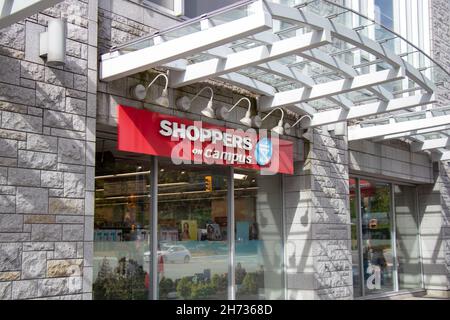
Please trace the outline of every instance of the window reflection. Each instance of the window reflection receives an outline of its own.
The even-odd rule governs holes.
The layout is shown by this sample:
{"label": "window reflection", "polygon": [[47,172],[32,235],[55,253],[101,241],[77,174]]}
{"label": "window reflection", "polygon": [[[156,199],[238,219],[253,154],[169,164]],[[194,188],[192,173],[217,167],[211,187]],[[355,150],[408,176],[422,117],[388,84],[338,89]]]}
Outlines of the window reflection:
{"label": "window reflection", "polygon": [[421,273],[420,262],[419,245],[418,228],[419,224],[416,209],[416,191],[415,187],[403,186],[395,186],[394,190],[395,202],[396,224],[396,233],[397,239],[396,243],[397,249],[398,273],[399,277],[399,289],[412,289],[421,287]]}
{"label": "window reflection", "polygon": [[393,4],[393,0],[375,0],[375,20],[382,25],[391,30],[393,30],[394,26]]}
{"label": "window reflection", "polygon": [[391,208],[390,185],[362,180],[360,180],[361,196],[361,217],[362,229],[363,251],[363,264],[366,293],[370,294],[385,291],[393,291],[393,264],[391,240],[391,223],[390,216]]}
{"label": "window reflection", "polygon": [[114,152],[116,142],[112,140],[105,140],[98,143],[103,146],[103,150],[97,152],[95,187],[94,252],[93,293],[94,299],[135,300],[147,299],[149,294],[149,265],[145,261],[145,252],[148,251],[150,208],[149,194],[150,184],[150,163],[141,159],[137,160],[129,157],[125,154]]}
{"label": "window reflection", "polygon": [[227,275],[228,271],[227,214],[227,181],[225,168],[216,168],[208,165],[200,166],[183,166],[173,165],[170,160],[160,159],[159,163],[158,182],[158,242],[160,250],[159,254],[163,260],[163,271],[159,275],[159,299],[227,299],[228,280]]}
{"label": "window reflection", "polygon": [[[355,298],[362,295],[361,288],[364,287],[364,294],[367,295],[391,291],[398,287],[399,290],[421,288],[421,272],[419,247],[416,187],[412,186],[394,185],[364,180],[359,180],[359,186],[361,194],[361,202],[357,204],[356,192],[358,187],[357,180],[350,178],[350,193],[352,237],[353,281]],[[361,227],[362,246],[361,250],[363,258],[362,265],[364,272],[364,277],[362,285],[359,273],[359,262],[358,241],[360,236],[357,227],[357,219],[358,205],[360,205],[361,213],[360,219]],[[395,218],[396,239],[391,239],[392,223]],[[394,272],[396,268],[398,278],[398,286],[395,285]],[[396,247],[396,257],[394,260],[392,246],[394,242]],[[390,217],[393,211],[394,216]],[[393,261],[397,261],[396,266]]]}
{"label": "window reflection", "polygon": [[282,209],[281,180],[279,175],[269,176],[262,176],[254,172],[236,170],[234,175],[235,193],[235,208],[234,212],[236,229],[235,234],[235,273],[236,299],[283,299],[283,272],[282,265],[283,259],[282,252]]}

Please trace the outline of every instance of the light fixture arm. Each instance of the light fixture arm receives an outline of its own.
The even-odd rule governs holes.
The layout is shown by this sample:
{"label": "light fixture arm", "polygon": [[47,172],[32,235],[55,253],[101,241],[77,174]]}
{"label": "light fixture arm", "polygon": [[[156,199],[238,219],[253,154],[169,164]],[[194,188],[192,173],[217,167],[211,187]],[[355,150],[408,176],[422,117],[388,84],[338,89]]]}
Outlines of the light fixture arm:
{"label": "light fixture arm", "polygon": [[159,73],[150,83],[146,88],[146,91],[154,84],[159,77],[164,77],[166,81],[165,87],[164,90],[167,90],[168,88],[169,80],[167,75],[163,73]]}
{"label": "light fixture arm", "polygon": [[266,120],[267,117],[277,110],[280,110],[282,114],[282,116],[280,120],[281,121],[283,121],[284,117],[285,114],[283,109],[279,108],[276,108],[272,110],[263,118],[262,117],[262,121]]}
{"label": "light fixture arm", "polygon": [[292,125],[292,127],[294,127],[300,123],[304,118],[309,118],[311,122],[312,118],[310,115],[305,115],[303,116]]}
{"label": "light fixture arm", "polygon": [[211,102],[214,96],[214,92],[212,88],[208,86],[207,86],[205,87],[204,87],[192,98],[190,102],[192,103],[204,90],[209,90],[211,94],[210,100]]}
{"label": "light fixture arm", "polygon": [[241,101],[245,100],[248,104],[248,111],[246,112],[249,112],[251,108],[251,103],[250,99],[249,99],[245,97],[242,98],[231,107],[228,111],[229,112],[230,112],[235,108],[236,108]]}

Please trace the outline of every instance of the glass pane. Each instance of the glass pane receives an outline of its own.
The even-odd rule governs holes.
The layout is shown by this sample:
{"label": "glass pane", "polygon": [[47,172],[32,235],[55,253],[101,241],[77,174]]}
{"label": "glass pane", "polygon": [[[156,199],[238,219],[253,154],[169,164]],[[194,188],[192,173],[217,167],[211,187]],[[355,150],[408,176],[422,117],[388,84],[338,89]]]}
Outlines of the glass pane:
{"label": "glass pane", "polygon": [[361,290],[360,260],[358,248],[358,221],[357,216],[358,212],[357,205],[358,205],[356,192],[357,190],[356,179],[350,179],[350,201],[351,223],[351,239],[352,261],[353,285],[354,297],[358,297],[362,295]]}
{"label": "glass pane", "polygon": [[254,172],[236,171],[234,175],[235,191],[235,218],[236,230],[235,241],[235,268],[236,298],[243,300],[283,299],[284,279],[283,275],[282,236],[282,200],[280,175],[268,176],[262,176]]}
{"label": "glass pane", "polygon": [[226,12],[220,12],[210,17],[209,18],[211,23],[215,26],[229,22],[231,22],[248,16],[254,14],[254,9],[249,5],[244,5],[237,8],[225,11]]}
{"label": "glass pane", "polygon": [[151,166],[149,161],[126,153],[116,152],[116,140],[103,140],[99,136],[97,146],[103,149],[97,152],[95,187],[95,211],[93,293],[94,299],[135,300],[149,299],[149,265],[146,261],[145,254],[148,250],[149,237],[150,209],[149,193],[150,187],[150,170]]}
{"label": "glass pane", "polygon": [[393,264],[391,240],[391,225],[390,214],[391,210],[390,191],[390,185],[386,184],[362,180],[360,181],[361,197],[362,232],[363,248],[363,264],[365,275],[365,282],[366,294],[374,294],[393,290]]}
{"label": "glass pane", "polygon": [[163,7],[165,7],[171,10],[174,10],[174,0],[146,0],[152,2]]}
{"label": "glass pane", "polygon": [[394,192],[395,200],[396,224],[396,233],[397,237],[396,241],[398,264],[399,289],[412,289],[421,287],[421,274],[419,250],[418,225],[416,207],[416,191],[415,187],[401,186],[395,186]]}
{"label": "glass pane", "polygon": [[227,299],[228,246],[227,239],[227,182],[225,169],[205,165],[199,166],[183,166],[173,165],[170,160],[160,159],[158,178],[158,244],[159,250],[158,254],[162,262],[159,272],[159,299]]}
{"label": "glass pane", "polygon": [[393,18],[394,20],[393,11],[394,13],[393,6],[393,0],[375,0],[375,20],[380,24],[392,30],[394,29],[394,23]]}

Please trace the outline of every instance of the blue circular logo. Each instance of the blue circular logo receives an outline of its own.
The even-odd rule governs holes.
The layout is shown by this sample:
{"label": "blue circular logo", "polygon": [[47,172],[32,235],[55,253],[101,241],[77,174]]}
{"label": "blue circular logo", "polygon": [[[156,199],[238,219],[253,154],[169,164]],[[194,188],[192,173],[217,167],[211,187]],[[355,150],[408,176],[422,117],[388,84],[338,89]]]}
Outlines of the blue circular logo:
{"label": "blue circular logo", "polygon": [[261,166],[267,165],[271,160],[272,156],[272,141],[267,138],[263,138],[256,144],[255,151],[255,156],[257,164]]}

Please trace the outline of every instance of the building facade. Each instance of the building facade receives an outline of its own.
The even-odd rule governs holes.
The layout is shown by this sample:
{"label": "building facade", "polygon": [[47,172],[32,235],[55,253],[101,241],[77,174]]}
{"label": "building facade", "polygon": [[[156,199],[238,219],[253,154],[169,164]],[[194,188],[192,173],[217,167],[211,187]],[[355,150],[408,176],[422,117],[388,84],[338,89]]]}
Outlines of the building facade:
{"label": "building facade", "polygon": [[[153,155],[124,151],[118,129],[120,106],[143,109],[170,121],[202,121],[209,126],[245,129],[240,120],[248,112],[266,114],[251,106],[262,105],[261,95],[272,83],[280,92],[293,85],[278,74],[269,79],[252,70],[251,84],[236,75],[188,80],[184,86],[172,86],[175,74],[187,66],[179,66],[180,60],[199,64],[205,57],[186,54],[147,70],[106,80],[101,65],[118,51],[125,52],[145,48],[147,40],[154,45],[212,27],[200,21],[198,30],[185,21],[216,10],[219,15],[210,15],[208,23],[221,25],[243,17],[238,14],[220,15],[224,5],[247,5],[245,1],[65,0],[0,30],[0,299],[285,299],[300,300],[377,298],[399,293],[424,292],[447,296],[450,285],[450,168],[447,160],[424,146],[427,140],[408,139],[417,135],[437,134],[433,131],[397,135],[386,132],[363,139],[350,134],[350,127],[386,118],[357,119],[284,132],[281,138],[291,144],[293,172],[264,175],[259,170],[201,163],[175,165],[156,145]],[[429,56],[445,70],[450,71],[450,3],[446,0],[373,0],[347,1],[321,1],[312,11],[354,29],[369,26],[361,32],[397,52],[408,52],[402,57],[428,78],[437,77],[434,109],[450,105],[450,80],[437,71]],[[66,28],[64,65],[53,65],[42,56],[41,36],[52,19],[64,19]],[[385,70],[369,54],[338,44],[345,53],[337,53],[354,71],[346,71],[345,63],[337,66],[343,73],[361,75]],[[299,73],[312,74],[315,84],[342,78],[320,74],[330,74],[331,64],[310,63],[297,59],[289,65],[300,65]],[[376,91],[389,99],[408,98],[411,92],[420,92],[409,80],[399,79]],[[236,111],[223,120],[212,119],[203,111],[208,102]],[[284,21],[275,22],[278,34],[303,33]],[[417,118],[417,112],[432,113],[430,104],[420,103],[409,110]],[[264,127],[273,128],[280,118],[275,112],[264,120]],[[373,99],[363,89],[348,98],[361,101]],[[237,52],[252,47],[236,38],[231,47]],[[301,1],[271,1],[279,5],[309,7]],[[141,100],[134,88],[151,83]],[[285,122],[292,124],[299,118],[285,110]],[[315,109],[330,112],[327,106],[311,103]],[[446,139],[447,128],[441,128],[438,139]],[[150,35],[154,36],[136,44],[129,42]],[[249,99],[248,111],[241,103],[243,96]],[[403,120],[405,110],[391,113]],[[382,28],[380,24],[393,31],[396,36]],[[164,79],[168,69],[170,81]]]}

